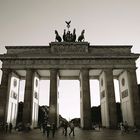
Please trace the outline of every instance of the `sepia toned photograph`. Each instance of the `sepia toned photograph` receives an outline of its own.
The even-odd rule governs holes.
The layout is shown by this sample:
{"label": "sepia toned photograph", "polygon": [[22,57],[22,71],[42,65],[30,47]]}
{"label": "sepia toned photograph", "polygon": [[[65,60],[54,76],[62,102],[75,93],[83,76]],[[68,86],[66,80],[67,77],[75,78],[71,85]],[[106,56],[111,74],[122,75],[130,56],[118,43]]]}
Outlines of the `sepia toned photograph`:
{"label": "sepia toned photograph", "polygon": [[0,140],[79,140],[139,140],[140,136],[140,0],[0,0]]}

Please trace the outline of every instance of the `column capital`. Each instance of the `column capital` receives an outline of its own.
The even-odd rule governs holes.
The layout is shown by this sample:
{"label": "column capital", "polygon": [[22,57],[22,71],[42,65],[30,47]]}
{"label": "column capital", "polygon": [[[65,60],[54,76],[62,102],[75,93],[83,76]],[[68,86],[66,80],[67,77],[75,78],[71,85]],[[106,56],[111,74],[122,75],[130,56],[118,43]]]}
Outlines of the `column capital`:
{"label": "column capital", "polygon": [[113,68],[106,68],[102,69],[102,70],[99,75],[100,75],[104,72],[107,72],[112,71],[113,73]]}
{"label": "column capital", "polygon": [[86,72],[89,76],[89,69],[87,68],[82,68],[81,70],[80,68],[80,73],[86,74]]}
{"label": "column capital", "polygon": [[113,71],[113,68],[104,68],[106,69],[102,69],[102,71],[106,72],[107,71]]}
{"label": "column capital", "polygon": [[81,68],[80,71],[85,71],[83,70],[88,71],[91,69],[87,68]]}
{"label": "column capital", "polygon": [[35,72],[37,70],[32,68],[28,68],[24,70],[29,71]]}
{"label": "column capital", "polygon": [[58,72],[58,69],[52,68],[51,67],[50,72],[54,72],[52,73],[57,72]]}

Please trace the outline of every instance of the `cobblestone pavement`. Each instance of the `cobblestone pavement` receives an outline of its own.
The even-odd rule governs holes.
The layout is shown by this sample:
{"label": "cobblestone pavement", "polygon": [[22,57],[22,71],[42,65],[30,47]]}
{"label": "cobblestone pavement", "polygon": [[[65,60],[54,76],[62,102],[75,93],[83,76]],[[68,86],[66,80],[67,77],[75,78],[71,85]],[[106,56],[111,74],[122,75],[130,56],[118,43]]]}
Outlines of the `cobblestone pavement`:
{"label": "cobblestone pavement", "polygon": [[[78,128],[76,128],[75,131],[75,136],[63,136],[62,133],[62,129],[59,129],[56,133],[54,138],[53,139],[51,133],[49,138],[48,138],[38,129],[33,130],[27,133],[28,132],[19,132],[13,131],[10,135],[9,133],[5,134],[6,133],[0,133],[0,140],[48,140],[67,140],[140,140],[140,132],[134,133],[136,132],[132,132],[132,131],[126,134],[121,134],[120,130],[115,130],[103,129],[99,131],[100,130],[82,130]],[[69,133],[69,128],[68,131]]]}

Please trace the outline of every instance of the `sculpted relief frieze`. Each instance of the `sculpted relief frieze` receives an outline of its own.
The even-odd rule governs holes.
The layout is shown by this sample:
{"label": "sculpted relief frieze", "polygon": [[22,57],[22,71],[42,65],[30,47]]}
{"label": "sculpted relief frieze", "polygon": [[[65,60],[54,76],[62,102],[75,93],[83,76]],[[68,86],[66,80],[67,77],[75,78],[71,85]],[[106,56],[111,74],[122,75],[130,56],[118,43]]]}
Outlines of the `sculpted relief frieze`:
{"label": "sculpted relief frieze", "polygon": [[135,65],[134,61],[130,59],[131,60],[122,60],[116,59],[112,60],[106,59],[49,59],[51,60],[45,59],[47,60],[8,60],[3,62],[3,67],[9,68],[24,67],[22,68],[33,67],[37,67],[44,68],[49,65],[52,67],[58,66],[75,65],[80,65],[84,66],[82,65],[93,67],[91,66],[97,65],[102,66],[100,67],[107,65],[109,65],[113,67],[120,65],[121,67],[121,65],[125,67],[126,65],[129,66],[133,66]]}

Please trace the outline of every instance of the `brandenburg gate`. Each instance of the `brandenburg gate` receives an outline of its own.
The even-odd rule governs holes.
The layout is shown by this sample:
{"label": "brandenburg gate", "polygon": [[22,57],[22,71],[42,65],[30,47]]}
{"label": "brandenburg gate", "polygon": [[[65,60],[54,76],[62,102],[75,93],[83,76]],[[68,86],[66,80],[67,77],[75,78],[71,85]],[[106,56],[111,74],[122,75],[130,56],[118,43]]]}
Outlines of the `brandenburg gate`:
{"label": "brandenburg gate", "polygon": [[68,36],[68,33],[66,34],[63,42],[59,38],[60,36],[56,30],[56,41],[51,43],[47,46],[6,46],[7,52],[6,54],[0,55],[0,59],[2,62],[2,78],[0,88],[0,121],[9,122],[16,124],[16,120],[18,107],[19,89],[21,79],[25,79],[24,107],[23,112],[23,123],[30,123],[33,127],[37,126],[38,115],[39,101],[39,82],[41,78],[45,78],[50,80],[50,88],[49,117],[49,121],[58,124],[58,93],[59,79],[78,79],[80,82],[80,101],[81,123],[81,127],[85,129],[90,129],[92,125],[91,122],[91,111],[90,90],[90,86],[93,86],[95,89],[94,85],[90,85],[89,80],[92,79],[99,79],[100,93],[101,112],[102,120],[102,126],[113,128],[117,126],[117,120],[114,87],[113,79],[117,79],[119,82],[121,107],[123,119],[123,121],[127,121],[130,126],[134,126],[135,124],[140,126],[140,105],[138,95],[138,90],[136,74],[136,66],[135,62],[138,58],[140,54],[135,54],[131,52],[132,46],[126,45],[91,45],[83,40],[83,38],[78,37],[78,42],[70,40],[72,37]]}

